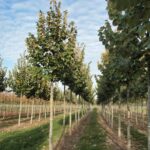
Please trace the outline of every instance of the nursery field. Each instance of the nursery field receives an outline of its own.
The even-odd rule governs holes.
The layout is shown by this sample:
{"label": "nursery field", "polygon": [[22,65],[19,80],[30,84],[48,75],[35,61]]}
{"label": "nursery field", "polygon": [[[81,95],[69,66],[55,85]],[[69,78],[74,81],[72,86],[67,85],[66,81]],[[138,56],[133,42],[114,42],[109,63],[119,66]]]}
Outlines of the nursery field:
{"label": "nursery field", "polygon": [[[52,141],[53,149],[60,150],[128,150],[128,143],[130,140],[131,148],[133,150],[147,150],[148,141],[147,140],[148,135],[147,132],[147,114],[145,110],[146,108],[145,104],[143,105],[130,103],[130,119],[128,116],[127,106],[123,103],[120,107],[116,104],[102,105],[83,105],[66,103],[64,108],[64,103],[56,101],[54,106],[53,113],[53,132]],[[4,150],[8,150],[12,149],[17,150],[49,150],[49,125],[50,111],[49,104],[50,103],[36,100],[32,101],[34,100],[24,99],[19,105],[20,99],[16,100],[14,95],[15,102],[14,100],[8,101],[12,98],[12,94],[11,96],[3,94],[1,98],[5,97],[5,101],[6,102],[2,101],[0,109],[1,114],[0,123],[0,149]]]}
{"label": "nursery field", "polygon": [[0,106],[0,150],[150,150],[150,0],[46,0],[0,0]]}

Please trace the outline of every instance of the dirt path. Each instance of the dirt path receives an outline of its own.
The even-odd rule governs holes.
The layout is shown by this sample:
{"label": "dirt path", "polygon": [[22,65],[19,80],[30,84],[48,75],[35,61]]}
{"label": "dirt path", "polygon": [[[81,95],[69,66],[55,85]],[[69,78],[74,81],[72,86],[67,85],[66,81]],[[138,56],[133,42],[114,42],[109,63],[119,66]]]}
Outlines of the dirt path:
{"label": "dirt path", "polygon": [[84,118],[82,118],[79,123],[79,124],[74,125],[74,128],[72,129],[72,133],[70,136],[69,133],[66,133],[59,143],[57,145],[55,149],[56,150],[75,150],[76,148],[76,144],[79,142],[80,138],[84,131],[86,124],[88,124],[89,120],[89,115],[91,114],[86,115]]}
{"label": "dirt path", "polygon": [[117,136],[108,126],[105,121],[101,118],[99,114],[93,115],[93,112],[90,113],[90,114],[80,121],[80,123],[74,129],[72,133],[72,135],[66,134],[63,138],[63,139],[59,145],[55,150],[97,150],[127,150],[126,147],[126,139],[120,140]]}

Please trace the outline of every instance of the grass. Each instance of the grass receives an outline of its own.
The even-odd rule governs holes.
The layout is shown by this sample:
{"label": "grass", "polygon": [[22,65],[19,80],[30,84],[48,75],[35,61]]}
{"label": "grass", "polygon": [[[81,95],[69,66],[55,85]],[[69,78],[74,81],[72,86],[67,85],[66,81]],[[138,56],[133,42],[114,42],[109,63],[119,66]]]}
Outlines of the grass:
{"label": "grass", "polygon": [[[141,133],[135,128],[132,126],[131,127],[131,144],[132,142],[132,141],[136,144],[136,148],[137,146],[139,150],[148,150],[147,146],[148,144],[147,136]],[[125,137],[127,138],[127,124],[124,123],[124,121],[122,121],[121,124],[122,131]],[[118,122],[118,118],[116,117],[114,118],[116,124]]]}
{"label": "grass", "polygon": [[97,110],[95,110],[91,113],[89,122],[85,127],[85,129],[82,137],[81,137],[79,142],[76,147],[78,147],[75,149],[80,150],[107,150],[106,141],[106,136],[103,129],[101,128],[100,127],[100,126],[97,120],[97,115],[98,115],[96,111]]}
{"label": "grass", "polygon": [[148,148],[147,149],[148,143],[148,141],[146,135],[142,134],[143,133],[138,132],[138,130],[132,127],[131,128],[131,134],[133,138],[134,141],[138,141],[136,142],[139,143],[138,148],[141,150],[147,150]]}
{"label": "grass", "polygon": [[[143,150],[147,150],[148,148],[147,149],[148,142],[147,144],[147,139],[146,135],[145,135],[141,133],[135,128],[131,126],[131,135],[132,141],[134,141],[136,145],[138,148],[138,149]],[[123,122],[122,121],[122,126],[124,135],[126,136],[127,134],[127,125]]]}
{"label": "grass", "polygon": [[[44,150],[48,149],[48,145],[49,127],[49,123],[42,125],[41,126],[28,129],[24,129],[20,131],[17,131],[5,133],[0,133],[0,150],[42,150],[40,149]],[[63,129],[62,121],[63,116],[62,115],[54,119],[53,126],[53,141],[55,144],[60,137],[61,137],[64,127]],[[69,115],[68,117],[67,115],[66,120],[66,126],[68,126]],[[74,118],[74,114],[73,117],[71,118]]]}

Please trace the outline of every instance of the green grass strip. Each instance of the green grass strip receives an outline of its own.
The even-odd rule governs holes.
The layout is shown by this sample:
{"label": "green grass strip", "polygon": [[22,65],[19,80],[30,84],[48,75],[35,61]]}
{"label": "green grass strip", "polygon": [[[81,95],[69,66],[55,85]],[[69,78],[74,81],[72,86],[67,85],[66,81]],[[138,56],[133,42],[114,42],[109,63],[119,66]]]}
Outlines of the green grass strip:
{"label": "green grass strip", "polygon": [[[148,144],[147,136],[144,134],[140,133],[137,129],[132,126],[131,127],[131,135],[132,141],[130,142],[134,141],[135,142],[137,147],[138,147],[139,150],[148,150],[147,146]],[[127,138],[127,124],[124,123],[124,121],[122,121],[121,124],[122,131],[125,137]],[[115,123],[119,122],[118,121],[118,117],[115,117]]]}
{"label": "green grass strip", "polygon": [[90,120],[88,124],[85,127],[85,129],[82,137],[81,137],[79,142],[76,147],[76,150],[108,150],[107,146],[106,145],[106,136],[104,131],[100,126],[97,119],[97,115],[98,115],[95,109],[91,114],[90,116]]}
{"label": "green grass strip", "polygon": [[[42,150],[40,149],[44,150],[48,148],[48,144],[49,128],[49,123],[42,125],[41,126],[28,129],[23,129],[20,131],[16,131],[5,133],[0,133],[0,150]],[[61,116],[54,119],[53,126],[53,142],[55,143],[61,136],[64,128],[63,127],[63,115],[61,115]],[[67,116],[66,119],[66,127],[68,126],[69,120],[69,116]],[[73,121],[74,119],[74,115],[72,115]]]}

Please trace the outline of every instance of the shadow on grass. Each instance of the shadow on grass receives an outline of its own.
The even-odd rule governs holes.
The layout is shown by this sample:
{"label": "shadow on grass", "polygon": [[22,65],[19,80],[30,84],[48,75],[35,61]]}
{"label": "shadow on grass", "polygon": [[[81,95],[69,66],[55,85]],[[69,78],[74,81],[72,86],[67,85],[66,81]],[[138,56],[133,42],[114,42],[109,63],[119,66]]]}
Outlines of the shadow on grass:
{"label": "shadow on grass", "polygon": [[[45,124],[47,125],[42,125],[39,127],[34,128],[30,129],[28,129],[21,131],[15,131],[10,133],[6,133],[0,134],[0,150],[40,150],[45,144],[47,147],[48,143],[49,129],[49,124]],[[60,118],[54,119],[53,126],[53,140],[54,142],[60,138],[63,131],[63,119],[62,117]],[[66,116],[66,127],[69,123],[69,116]],[[72,117],[72,121],[75,120],[75,116],[73,113]]]}
{"label": "shadow on grass", "polygon": [[[69,125],[69,117],[68,114],[65,118],[65,126]],[[75,120],[75,114],[72,114],[72,122],[76,121]],[[60,119],[59,122],[60,125],[63,125],[63,119]]]}
{"label": "shadow on grass", "polygon": [[13,134],[9,135],[8,135],[1,141],[0,142],[0,149],[3,150],[38,150],[43,142],[48,138],[48,124],[37,128],[35,128],[31,130],[19,132],[14,132]]}
{"label": "shadow on grass", "polygon": [[[136,148],[137,146],[139,150],[148,150],[147,146],[148,144],[147,136],[141,133],[135,128],[132,126],[131,127],[131,137],[134,142],[135,142],[136,146]],[[121,122],[122,129],[123,135],[124,133],[125,138],[127,138],[127,124],[124,123],[124,121]],[[118,118],[116,117],[115,116],[114,120],[117,124],[118,121]],[[131,142],[132,144],[132,141]]]}

